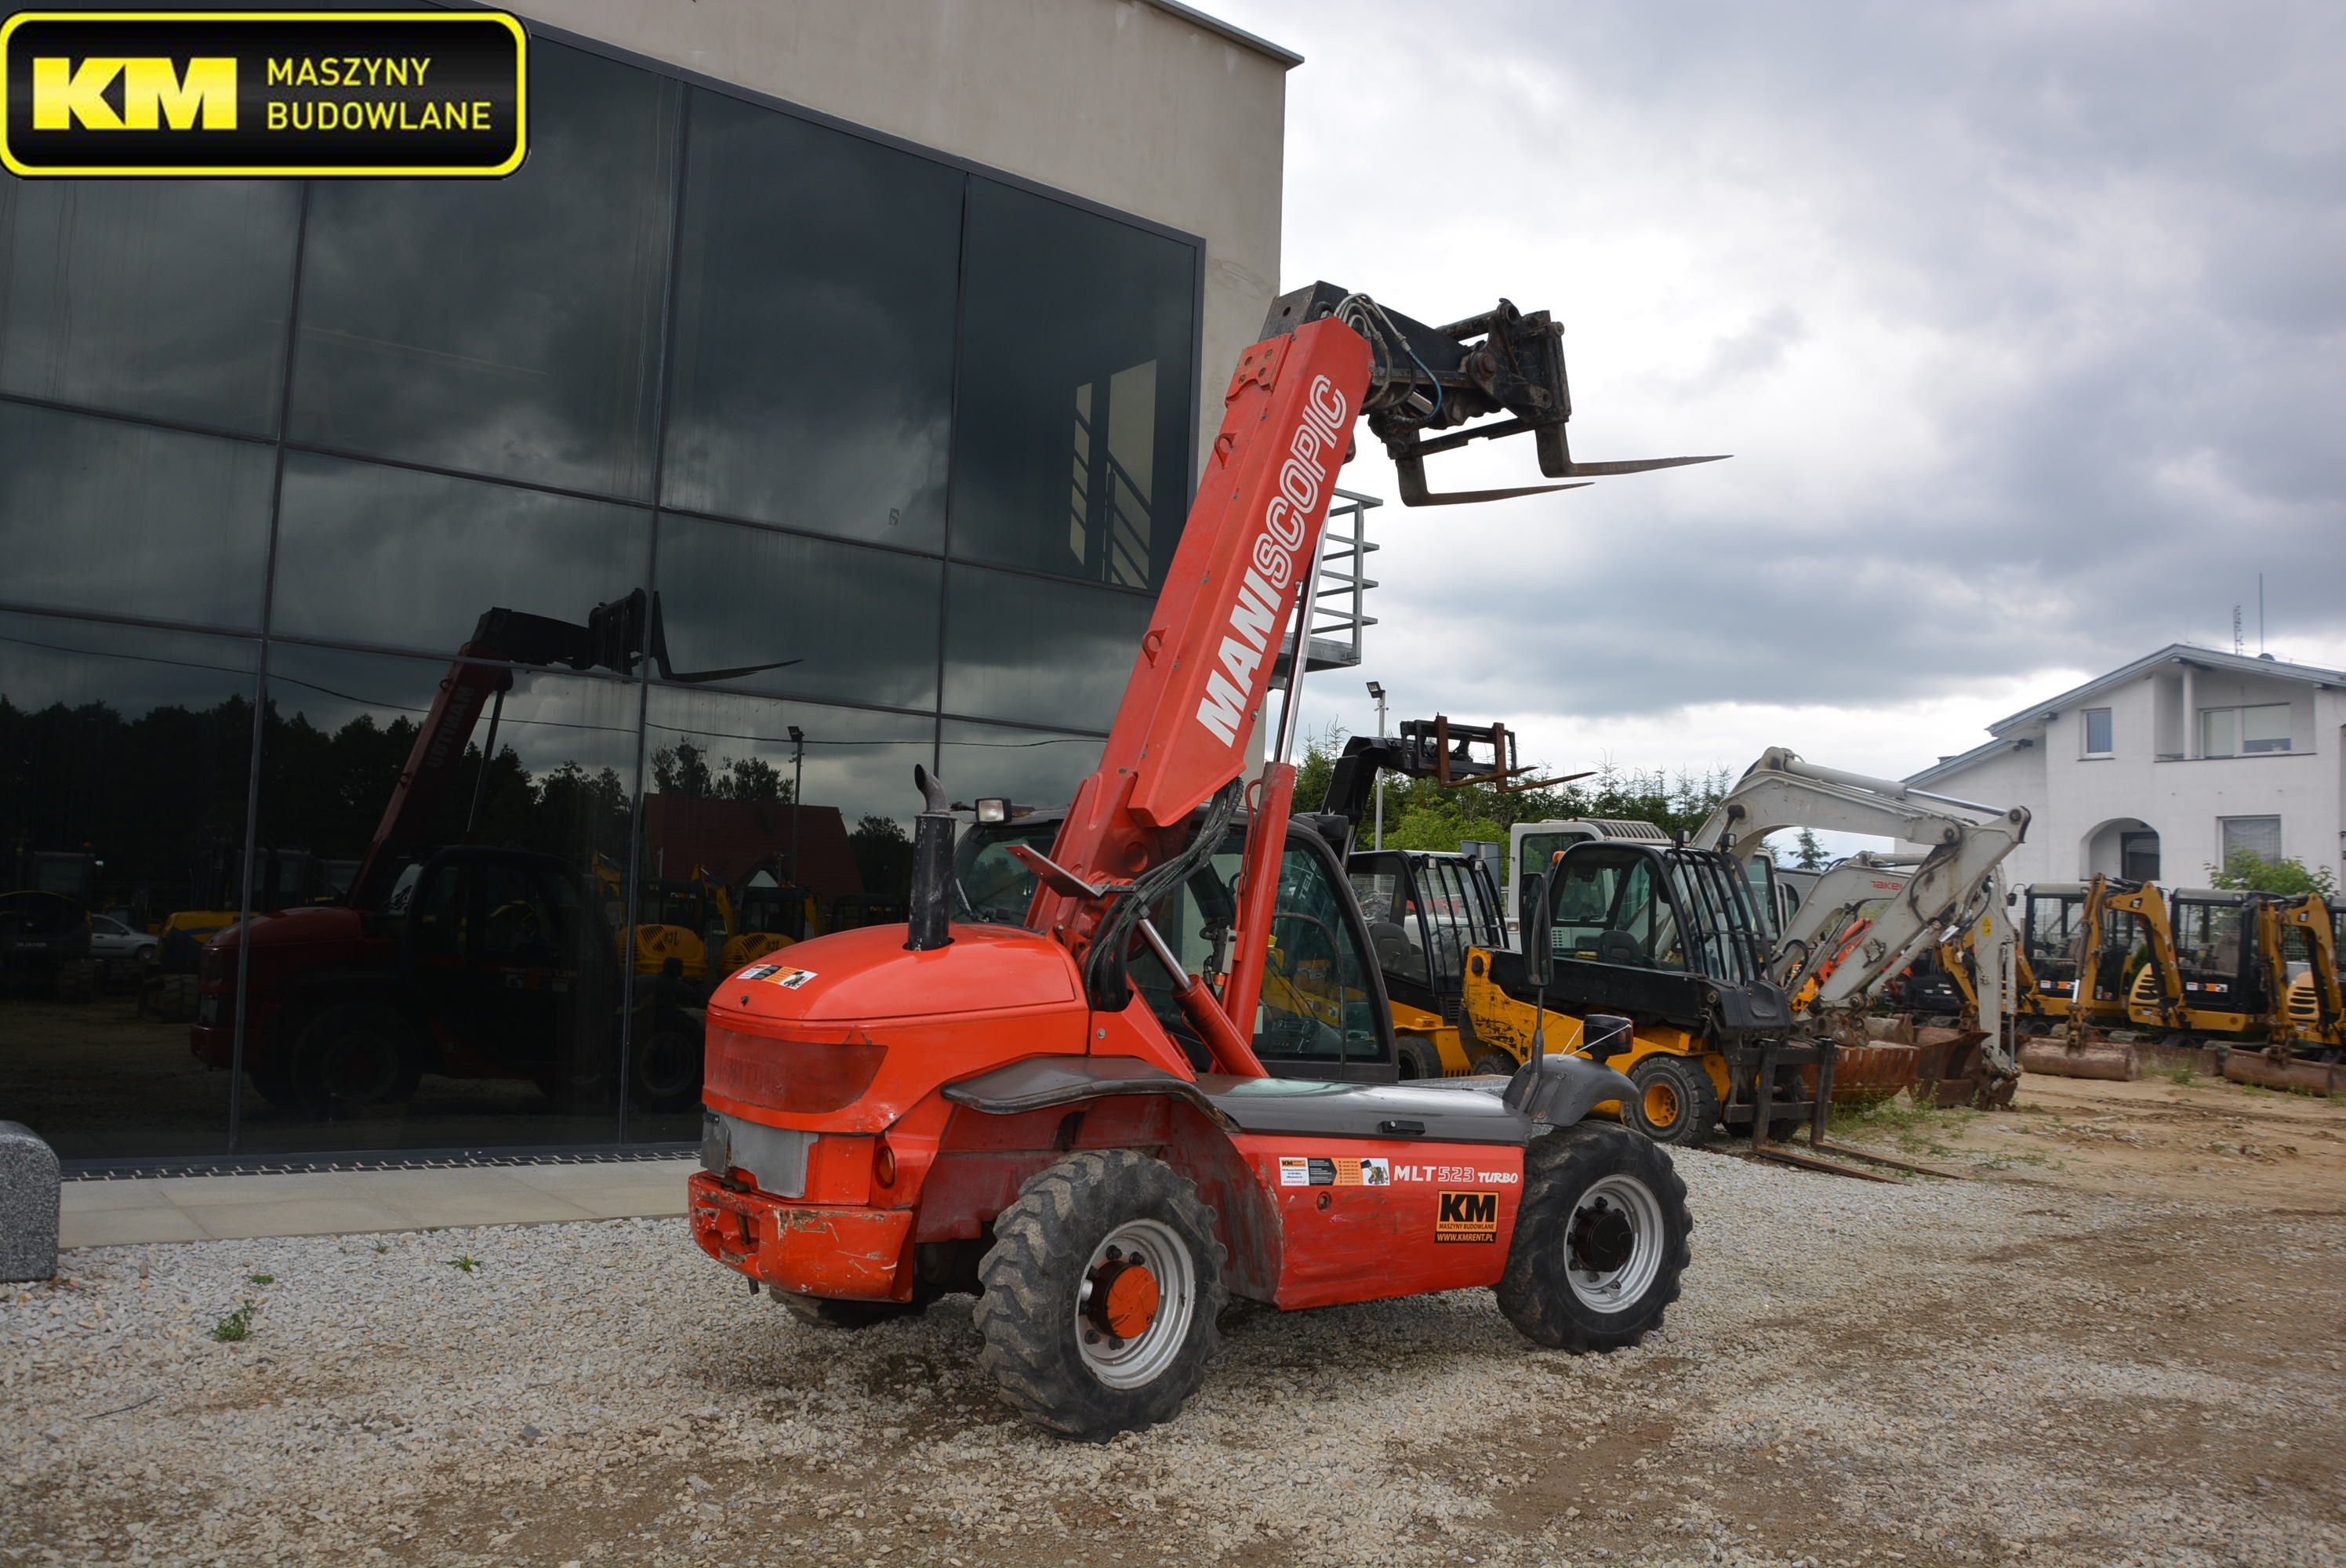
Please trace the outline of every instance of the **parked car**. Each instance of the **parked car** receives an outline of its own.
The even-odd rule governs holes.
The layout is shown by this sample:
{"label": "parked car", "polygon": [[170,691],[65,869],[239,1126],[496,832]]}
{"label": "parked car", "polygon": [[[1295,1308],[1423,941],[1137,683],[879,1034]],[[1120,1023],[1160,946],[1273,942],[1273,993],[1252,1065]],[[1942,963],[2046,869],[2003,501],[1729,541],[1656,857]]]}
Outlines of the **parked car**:
{"label": "parked car", "polygon": [[158,956],[158,938],[136,929],[113,916],[95,913],[90,916],[90,953],[110,977],[139,972]]}

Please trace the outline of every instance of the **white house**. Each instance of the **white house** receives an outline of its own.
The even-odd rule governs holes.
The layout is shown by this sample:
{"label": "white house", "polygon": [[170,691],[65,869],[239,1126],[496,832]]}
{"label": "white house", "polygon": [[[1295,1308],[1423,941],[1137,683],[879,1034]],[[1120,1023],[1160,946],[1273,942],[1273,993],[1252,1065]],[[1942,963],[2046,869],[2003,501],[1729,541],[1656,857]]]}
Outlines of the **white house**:
{"label": "white house", "polygon": [[2243,848],[2340,871],[2346,839],[2346,672],[2175,645],[1989,725],[1992,740],[1908,777],[1909,785],[1995,806],[2023,805],[2033,813],[2026,840],[2005,863],[2013,882],[2083,880],[2098,871],[2178,885],[2201,885],[2231,850]]}

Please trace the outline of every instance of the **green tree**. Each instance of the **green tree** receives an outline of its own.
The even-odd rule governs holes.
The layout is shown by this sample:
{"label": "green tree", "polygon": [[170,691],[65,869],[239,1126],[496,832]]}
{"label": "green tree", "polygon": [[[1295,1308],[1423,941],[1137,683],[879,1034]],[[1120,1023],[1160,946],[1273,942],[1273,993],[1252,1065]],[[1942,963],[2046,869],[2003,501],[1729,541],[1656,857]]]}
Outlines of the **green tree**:
{"label": "green tree", "polygon": [[2336,895],[2335,879],[2327,868],[2310,868],[2293,856],[2269,860],[2246,849],[2232,850],[2221,866],[2208,865],[2211,884],[2219,889],[2254,891],[2287,895],[2314,893],[2326,899]]}
{"label": "green tree", "polygon": [[902,825],[892,818],[866,814],[848,836],[848,844],[866,893],[902,900],[908,897],[913,860],[912,840]]}
{"label": "green tree", "polygon": [[1798,869],[1812,871],[1821,870],[1828,863],[1828,855],[1812,830],[1804,827],[1799,830],[1795,842],[1795,865]]}
{"label": "green tree", "polygon": [[[1692,831],[1710,814],[1732,781],[1724,768],[1701,774],[1627,770],[1607,763],[1588,779],[1545,789],[1507,793],[1481,784],[1445,788],[1432,779],[1408,779],[1388,774],[1384,784],[1385,847],[1454,851],[1464,840],[1505,842],[1510,826],[1521,822],[1593,817],[1647,821],[1669,832]],[[1299,764],[1295,799],[1297,809],[1316,809],[1325,799],[1330,771],[1342,744],[1343,733],[1334,726],[1310,738]]]}

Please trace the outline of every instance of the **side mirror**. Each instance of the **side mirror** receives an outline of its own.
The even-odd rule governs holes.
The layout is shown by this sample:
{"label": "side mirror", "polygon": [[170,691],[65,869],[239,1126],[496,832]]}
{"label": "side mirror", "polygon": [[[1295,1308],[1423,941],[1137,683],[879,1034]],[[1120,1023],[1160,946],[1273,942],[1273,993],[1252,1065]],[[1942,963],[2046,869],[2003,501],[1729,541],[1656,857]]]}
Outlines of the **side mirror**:
{"label": "side mirror", "polygon": [[1633,1021],[1625,1016],[1592,1013],[1584,1019],[1584,1049],[1592,1059],[1603,1063],[1631,1049],[1635,1043]]}
{"label": "side mirror", "polygon": [[1550,920],[1552,871],[1544,871],[1534,879],[1522,895],[1519,942],[1523,962],[1525,983],[1542,989],[1552,981],[1554,973],[1554,954],[1550,933]]}

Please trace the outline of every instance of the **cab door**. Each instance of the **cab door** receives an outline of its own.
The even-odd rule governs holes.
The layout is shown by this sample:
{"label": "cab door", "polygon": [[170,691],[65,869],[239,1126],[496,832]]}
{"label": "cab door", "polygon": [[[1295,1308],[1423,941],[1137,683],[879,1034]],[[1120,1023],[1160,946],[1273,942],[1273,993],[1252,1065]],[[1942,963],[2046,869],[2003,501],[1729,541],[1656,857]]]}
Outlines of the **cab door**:
{"label": "cab door", "polygon": [[1316,834],[1297,827],[1288,835],[1270,937],[1271,944],[1252,1035],[1255,1053],[1271,1076],[1342,1082],[1392,1083],[1397,1078],[1386,993],[1362,912],[1332,850]]}

